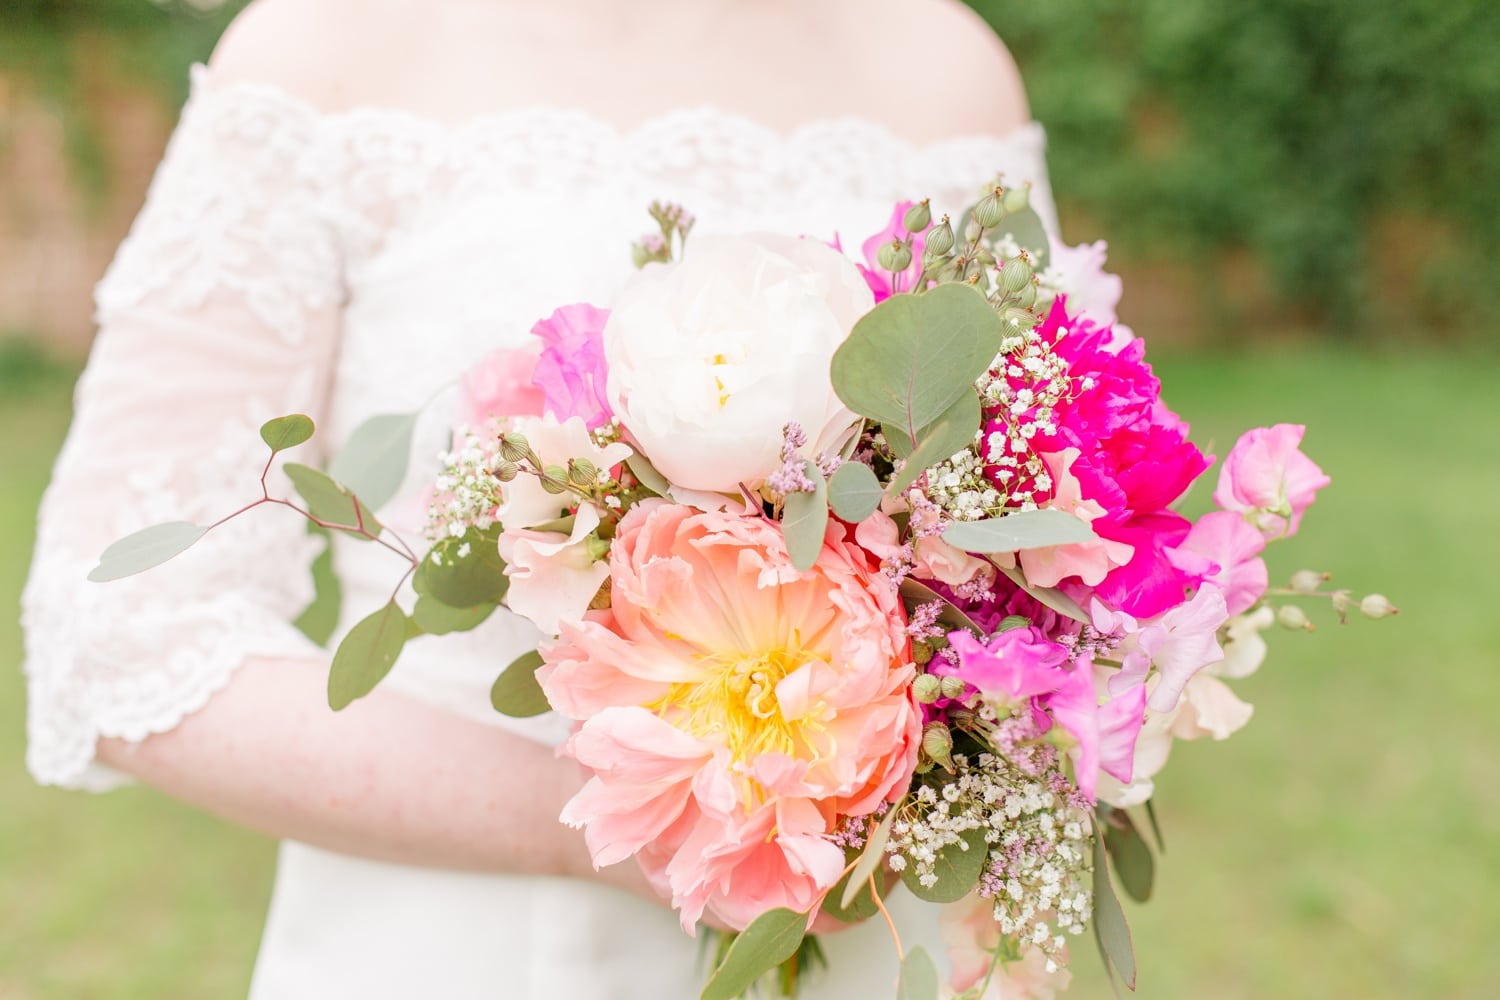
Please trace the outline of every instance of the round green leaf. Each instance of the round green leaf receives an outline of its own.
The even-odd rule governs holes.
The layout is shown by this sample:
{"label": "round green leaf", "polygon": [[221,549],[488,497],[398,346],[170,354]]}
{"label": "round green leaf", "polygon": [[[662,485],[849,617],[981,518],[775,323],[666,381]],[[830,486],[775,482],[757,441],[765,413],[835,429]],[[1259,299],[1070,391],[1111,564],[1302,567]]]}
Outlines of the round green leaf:
{"label": "round green leaf", "polygon": [[501,527],[497,524],[487,529],[469,528],[462,536],[445,538],[435,543],[422,562],[420,588],[448,606],[454,608],[466,608],[486,604],[499,604],[508,590],[509,580],[505,573],[505,564],[499,555],[498,544]]}
{"label": "round green leaf", "polygon": [[981,426],[981,410],[977,394],[972,391],[963,391],[952,405],[937,421],[918,433],[918,445],[907,457],[901,470],[886,487],[886,494],[896,496],[903,492],[928,469],[969,448]]}
{"label": "round green leaf", "polygon": [[337,711],[366,695],[388,674],[403,648],[407,635],[407,618],[403,611],[392,601],[354,626],[339,645],[335,653],[328,679],[328,695],[330,707]]}
{"label": "round green leaf", "polygon": [[924,901],[939,903],[951,903],[963,898],[977,886],[988,856],[988,847],[982,830],[970,830],[961,834],[962,844],[951,845],[939,852],[933,868],[938,880],[931,886],[922,886],[915,865],[909,864],[901,872],[902,881],[913,894]]}
{"label": "round green leaf", "polygon": [[412,617],[425,634],[440,635],[471,630],[486,621],[498,606],[492,603],[460,608],[454,608],[429,595],[420,595],[414,607]]}
{"label": "round green leaf", "polygon": [[874,472],[862,462],[848,461],[837,468],[828,481],[828,501],[834,513],[846,522],[855,523],[863,521],[878,509],[883,495],[883,489]]}
{"label": "round green leaf", "polygon": [[304,414],[293,414],[272,419],[261,426],[260,434],[264,442],[276,453],[304,443],[313,436],[315,429],[314,422]]}
{"label": "round green leaf", "polygon": [[995,554],[1096,540],[1097,536],[1086,522],[1063,510],[1039,509],[1012,513],[999,517],[976,521],[952,523],[943,533],[943,540],[955,547],[972,553]]}
{"label": "round green leaf", "polygon": [[319,521],[354,537],[365,538],[381,534],[382,527],[368,506],[330,477],[318,470],[302,464],[287,462],[284,468],[294,487],[306,502],[308,511]]}
{"label": "round green leaf", "polygon": [[552,708],[535,677],[536,670],[545,663],[539,652],[532,650],[517,658],[497,679],[491,688],[491,702],[496,711],[511,718],[529,718],[550,712]]}
{"label": "round green leaf", "polygon": [[862,318],[834,356],[830,372],[836,393],[852,411],[912,436],[941,417],[989,367],[1000,350],[1004,326],[981,292],[962,284],[945,284],[919,295],[894,295]]}
{"label": "round green leaf", "polygon": [[95,582],[108,582],[137,574],[167,561],[189,548],[209,530],[188,522],[177,521],[152,526],[133,533],[109,545],[100,556],[99,563],[88,575],[89,580]]}
{"label": "round green leaf", "polygon": [[761,915],[742,932],[736,935],[723,961],[714,972],[702,992],[700,1000],[735,1000],[747,992],[762,976],[793,956],[797,951],[805,935],[809,917],[781,907]]}
{"label": "round green leaf", "polygon": [[814,565],[823,545],[829,517],[827,494],[827,483],[815,465],[810,461],[805,464],[805,472],[816,488],[812,493],[788,493],[783,506],[782,527],[789,554],[797,570],[808,570]]}
{"label": "round green leaf", "polygon": [[897,1000],[939,1000],[939,973],[933,960],[924,948],[917,946],[908,951],[901,965],[898,983]]}
{"label": "round green leaf", "polygon": [[384,414],[373,416],[357,427],[329,467],[329,475],[373,509],[378,509],[394,497],[404,479],[409,461],[417,413],[402,414]]}

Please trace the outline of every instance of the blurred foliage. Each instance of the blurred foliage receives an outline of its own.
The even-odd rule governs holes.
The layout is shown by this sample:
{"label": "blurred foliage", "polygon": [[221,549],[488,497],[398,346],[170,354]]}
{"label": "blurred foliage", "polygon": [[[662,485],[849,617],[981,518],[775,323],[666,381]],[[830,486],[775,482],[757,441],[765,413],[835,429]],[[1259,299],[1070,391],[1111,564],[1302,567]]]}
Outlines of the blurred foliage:
{"label": "blurred foliage", "polygon": [[1500,299],[1500,13],[1496,0],[1263,0],[1254,4],[1201,0],[1060,0],[1036,5],[973,0],[972,5],[998,29],[1021,65],[1036,117],[1048,125],[1055,188],[1099,218],[1115,242],[1185,261],[1213,259],[1212,251],[1249,248],[1277,286],[1317,319],[1351,327],[1390,321],[1379,305],[1395,292],[1428,323],[1474,321]]}

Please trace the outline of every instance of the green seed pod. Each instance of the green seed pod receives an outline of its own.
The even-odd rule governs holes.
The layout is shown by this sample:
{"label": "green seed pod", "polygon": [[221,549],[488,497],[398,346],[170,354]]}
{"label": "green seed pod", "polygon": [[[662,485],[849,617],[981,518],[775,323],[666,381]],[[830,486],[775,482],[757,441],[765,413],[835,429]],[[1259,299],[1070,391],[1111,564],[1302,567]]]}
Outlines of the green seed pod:
{"label": "green seed pod", "polygon": [[912,253],[910,247],[902,241],[894,240],[881,246],[877,254],[877,262],[882,269],[895,272],[904,271],[912,263]]}
{"label": "green seed pod", "polygon": [[549,465],[544,468],[539,481],[541,486],[547,493],[555,495],[564,493],[567,489],[568,481],[568,472],[564,467],[557,465]]}
{"label": "green seed pod", "polygon": [[999,225],[1005,214],[1001,199],[997,194],[992,192],[979,201],[974,209],[973,218],[977,223],[985,229],[993,229]]}
{"label": "green seed pod", "polygon": [[960,678],[950,675],[941,678],[940,693],[942,697],[952,699],[961,698],[968,685]]}
{"label": "green seed pod", "polygon": [[502,462],[496,467],[495,474],[499,480],[504,483],[509,483],[516,479],[519,472],[518,466],[512,462]]}
{"label": "green seed pod", "polygon": [[1028,627],[1031,623],[1029,619],[1021,615],[1011,615],[1006,617],[1001,621],[997,630],[999,632],[1003,632],[1018,628]]}
{"label": "green seed pod", "polygon": [[929,674],[920,674],[913,680],[912,687],[913,696],[920,704],[931,704],[937,701],[941,695],[942,678]]}
{"label": "green seed pod", "polygon": [[1328,574],[1320,573],[1310,570],[1302,570],[1293,574],[1290,583],[1291,590],[1299,594],[1312,594],[1317,592],[1322,583],[1330,578]]}
{"label": "green seed pod", "polygon": [[971,216],[965,227],[964,239],[968,243],[972,244],[977,242],[983,234],[983,228],[977,218]]}
{"label": "green seed pod", "polygon": [[930,722],[924,728],[922,738],[922,750],[927,757],[948,769],[952,770],[952,759],[953,737],[947,726],[940,722]]}
{"label": "green seed pod", "polygon": [[590,461],[586,459],[571,459],[568,464],[567,480],[574,485],[582,487],[592,487],[596,485],[598,473],[597,467]]}
{"label": "green seed pod", "polygon": [[530,446],[528,441],[523,435],[516,433],[507,433],[500,436],[500,448],[502,457],[509,462],[519,462],[526,458],[530,452]]}
{"label": "green seed pod", "polygon": [[1276,615],[1278,623],[1283,627],[1289,630],[1313,631],[1314,627],[1301,607],[1294,605],[1283,605],[1277,609]]}
{"label": "green seed pod", "polygon": [[1019,291],[1015,293],[1014,298],[1018,305],[1028,310],[1035,304],[1037,297],[1037,288],[1035,284],[1028,282]]}
{"label": "green seed pod", "polygon": [[1366,618],[1378,619],[1397,614],[1399,610],[1384,596],[1380,594],[1372,594],[1361,599],[1359,607],[1361,612]]}
{"label": "green seed pod", "polygon": [[954,234],[949,218],[945,215],[939,224],[930,231],[927,235],[925,250],[927,254],[939,257],[945,255],[951,251],[955,243]]}
{"label": "green seed pod", "polygon": [[1031,284],[1033,273],[1031,266],[1025,261],[1019,258],[1011,258],[1004,261],[1000,269],[1000,279],[1002,286],[1006,292],[1013,295],[1020,292],[1024,288]]}
{"label": "green seed pod", "polygon": [[910,207],[905,214],[902,224],[907,233],[917,233],[927,228],[931,221],[931,216],[928,199],[924,199]]}

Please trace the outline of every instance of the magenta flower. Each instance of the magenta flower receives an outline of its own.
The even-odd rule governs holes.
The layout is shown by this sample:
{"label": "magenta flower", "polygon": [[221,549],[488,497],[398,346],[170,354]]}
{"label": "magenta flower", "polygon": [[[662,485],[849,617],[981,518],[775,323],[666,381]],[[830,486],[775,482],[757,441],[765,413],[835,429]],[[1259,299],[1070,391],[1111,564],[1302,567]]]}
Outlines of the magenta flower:
{"label": "magenta flower", "polygon": [[1267,536],[1285,537],[1297,532],[1303,512],[1314,502],[1316,491],[1330,484],[1330,478],[1299,448],[1305,429],[1303,425],[1279,424],[1272,427],[1254,429],[1241,436],[1224,462],[1214,497],[1219,507],[1244,514]]}
{"label": "magenta flower", "polygon": [[605,398],[606,366],[602,343],[602,333],[610,311],[581,303],[559,308],[548,318],[537,323],[530,331],[542,340],[543,348],[536,365],[533,382],[541,391],[545,401],[545,412],[563,422],[573,416],[582,417],[590,430],[609,422],[613,414]]}
{"label": "magenta flower", "polygon": [[1229,616],[1249,610],[1264,594],[1268,585],[1268,575],[1265,563],[1259,556],[1266,546],[1265,537],[1238,514],[1230,511],[1216,511],[1203,516],[1193,526],[1182,546],[1212,561],[1216,567],[1206,579],[1223,590]]}
{"label": "magenta flower", "polygon": [[957,664],[934,658],[927,672],[940,676],[957,676],[985,696],[1013,703],[1023,702],[1058,689],[1066,680],[1067,673],[1061,666],[1069,660],[1069,652],[1065,647],[1048,639],[1038,627],[1008,629],[983,644],[968,631],[955,631],[949,635],[949,641],[958,658]]}
{"label": "magenta flower", "polygon": [[1099,772],[1103,771],[1127,785],[1133,778],[1135,743],[1143,725],[1146,706],[1146,689],[1140,684],[1100,705],[1092,664],[1081,659],[1067,675],[1063,685],[1041,700],[1053,718],[1078,742],[1074,752],[1075,773],[1079,790],[1091,801],[1095,800]]}

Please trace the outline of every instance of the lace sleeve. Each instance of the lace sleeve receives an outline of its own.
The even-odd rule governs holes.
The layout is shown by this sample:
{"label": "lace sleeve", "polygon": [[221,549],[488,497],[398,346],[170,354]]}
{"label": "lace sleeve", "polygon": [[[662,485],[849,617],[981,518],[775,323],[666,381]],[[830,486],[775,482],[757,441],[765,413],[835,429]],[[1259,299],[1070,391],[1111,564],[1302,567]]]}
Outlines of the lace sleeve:
{"label": "lace sleeve", "polygon": [[249,655],[316,657],[320,652],[288,623],[311,597],[309,538],[298,516],[281,508],[260,509],[213,532],[183,556],[144,575],[102,585],[85,580],[106,544],[145,525],[178,518],[207,524],[260,495],[257,477],[266,455],[257,426],[272,416],[299,411],[320,414],[337,336],[343,291],[337,241],[327,224],[308,155],[316,121],[304,111],[237,90],[218,95],[199,81],[152,186],[145,207],[96,294],[100,332],[76,393],[76,414],[40,511],[36,553],[23,601],[29,704],[28,766],[39,782],[98,790],[124,780],[94,761],[96,741],[105,736],[136,740],[169,729],[205,704]]}

